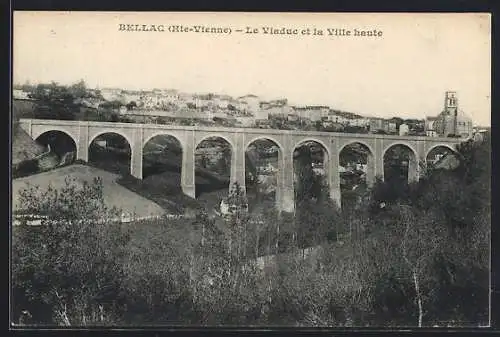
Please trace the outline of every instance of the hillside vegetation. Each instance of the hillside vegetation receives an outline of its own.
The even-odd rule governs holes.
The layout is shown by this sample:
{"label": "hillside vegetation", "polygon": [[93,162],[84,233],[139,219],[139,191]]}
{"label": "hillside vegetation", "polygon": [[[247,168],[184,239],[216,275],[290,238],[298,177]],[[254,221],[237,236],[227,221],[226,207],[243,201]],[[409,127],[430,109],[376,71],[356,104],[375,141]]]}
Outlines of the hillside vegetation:
{"label": "hillside vegetation", "polygon": [[[246,201],[236,185],[230,197],[236,208],[226,222],[210,218],[201,210],[194,219],[167,219],[124,226],[117,223],[102,224],[98,219],[109,217],[113,211],[106,207],[100,182],[78,189],[70,183],[37,196],[28,190],[20,193],[20,204],[34,212],[42,210],[49,216],[39,227],[21,226],[14,228],[12,264],[14,316],[16,321],[23,309],[32,312],[32,324],[72,326],[119,325],[191,325],[218,326],[222,325],[357,326],[476,326],[488,323],[489,270],[491,218],[490,183],[490,143],[488,139],[479,146],[469,142],[459,148],[463,158],[460,167],[453,171],[431,171],[420,182],[400,188],[379,181],[353,213],[341,214],[324,193],[328,191],[321,181],[316,181],[307,166],[297,173],[305,183],[298,189],[296,213],[279,215],[268,209],[250,216],[239,207]],[[263,255],[279,254],[276,263],[261,268],[256,262]],[[317,247],[318,254],[312,259],[302,258],[296,253],[307,247]],[[347,230],[348,234],[341,244],[337,239]]]}
{"label": "hillside vegetation", "polygon": [[36,110],[38,106],[38,104],[36,101],[28,100],[13,99],[12,102],[12,119],[15,123],[16,122],[21,118],[33,118]]}

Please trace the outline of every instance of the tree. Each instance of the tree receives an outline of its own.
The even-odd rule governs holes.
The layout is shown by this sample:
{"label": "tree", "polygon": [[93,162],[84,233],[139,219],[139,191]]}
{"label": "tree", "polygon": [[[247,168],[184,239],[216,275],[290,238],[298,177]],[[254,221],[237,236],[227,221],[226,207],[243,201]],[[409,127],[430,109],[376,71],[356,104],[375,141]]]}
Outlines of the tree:
{"label": "tree", "polygon": [[[26,214],[37,214],[45,216],[40,227],[27,226],[26,223],[13,229],[13,282],[20,305],[28,306],[35,320],[63,325],[87,325],[116,323],[116,306],[121,297],[120,291],[121,261],[125,253],[125,244],[128,239],[128,233],[120,224],[112,222],[120,212],[105,206],[102,191],[102,183],[97,179],[91,184],[84,182],[79,187],[75,179],[67,179],[64,186],[58,190],[51,188],[45,191],[32,186],[22,191],[20,195],[20,202]],[[43,313],[35,308],[46,305],[53,316],[43,318]]]}
{"label": "tree", "polygon": [[34,89],[34,87],[29,81],[28,79],[23,85],[22,84],[20,89],[22,90],[22,91],[31,93]]}
{"label": "tree", "polygon": [[[231,212],[228,218],[218,224],[201,211],[193,223],[194,229],[202,236],[190,235],[195,248],[192,253],[190,265],[190,286],[193,297],[193,305],[196,312],[197,324],[205,325],[222,324],[248,324],[259,318],[264,299],[264,292],[259,287],[259,275],[247,252],[250,248],[248,237],[252,234],[248,225],[247,202],[244,191],[238,183],[233,183],[228,199]],[[224,233],[218,227],[226,228]]]}
{"label": "tree", "polygon": [[88,97],[87,87],[85,82],[82,78],[80,81],[73,84],[69,87],[69,93],[75,98],[81,98]]}
{"label": "tree", "polygon": [[[366,204],[369,219],[361,236],[361,248],[367,260],[365,268],[365,284],[373,290],[372,307],[379,325],[397,322],[404,324],[429,325],[439,324],[443,321],[468,322],[485,322],[487,318],[488,276],[488,245],[490,225],[490,207],[489,192],[490,170],[488,146],[471,147],[466,144],[461,147],[462,165],[454,171],[432,171],[417,183],[409,184],[406,192],[397,191],[388,183],[378,183],[373,190],[370,203]],[[476,303],[473,309],[469,303]]]}
{"label": "tree", "polygon": [[195,242],[198,238],[198,232],[186,226],[185,220],[174,220],[166,218],[127,224],[132,227],[135,234],[125,248],[127,253],[122,263],[123,271],[121,286],[122,291],[126,296],[125,302],[127,306],[123,308],[122,313],[125,322],[132,325],[153,324],[170,324],[181,321],[187,324],[193,324],[193,296],[189,271],[191,255],[195,249]]}
{"label": "tree", "polygon": [[127,110],[135,110],[133,109],[137,108],[137,103],[134,101],[129,102],[126,106]]}
{"label": "tree", "polygon": [[[415,295],[415,299],[418,309],[418,327],[422,327],[424,312],[424,300],[425,296],[422,284],[425,280],[431,279],[429,274],[432,265],[436,259],[438,254],[442,253],[447,240],[448,239],[440,218],[436,213],[430,213],[423,211],[416,213],[410,206],[400,205],[400,212],[403,232],[401,243],[402,256],[408,267],[413,281]],[[433,287],[431,284],[428,289],[429,293]]]}
{"label": "tree", "polygon": [[387,121],[392,122],[396,124],[396,129],[399,129],[400,125],[404,123],[404,120],[402,118],[398,117],[394,117],[390,119]]}
{"label": "tree", "polygon": [[243,189],[238,182],[234,182],[227,198],[227,203],[229,206],[229,211],[230,213],[228,221],[229,231],[229,253],[234,256],[234,261],[235,265],[239,265],[241,259],[246,257],[246,244],[248,224],[248,200]]}

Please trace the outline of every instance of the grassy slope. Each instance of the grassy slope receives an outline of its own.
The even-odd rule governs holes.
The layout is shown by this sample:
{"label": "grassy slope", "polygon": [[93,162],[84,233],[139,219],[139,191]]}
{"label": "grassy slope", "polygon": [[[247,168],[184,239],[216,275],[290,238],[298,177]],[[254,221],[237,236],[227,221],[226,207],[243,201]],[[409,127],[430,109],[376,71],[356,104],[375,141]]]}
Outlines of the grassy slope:
{"label": "grassy slope", "polygon": [[118,175],[114,174],[95,168],[77,164],[56,169],[46,172],[13,180],[12,186],[13,208],[15,211],[21,207],[18,200],[19,192],[28,184],[40,186],[41,189],[45,189],[50,185],[56,188],[63,186],[66,177],[70,176],[75,177],[79,181],[90,181],[97,176],[102,178],[104,189],[103,191],[106,204],[110,207],[115,206],[118,208],[131,213],[135,212],[138,216],[159,215],[163,214],[164,210],[157,204],[127,189],[116,182]]}
{"label": "grassy slope", "polygon": [[18,122],[19,118],[27,118],[31,117],[36,107],[36,103],[32,101],[14,99],[12,102],[12,119],[13,123],[12,128],[12,164],[17,164],[25,160],[31,159],[38,155],[42,154],[46,150],[42,146],[34,141],[24,130],[19,127]]}
{"label": "grassy slope", "polygon": [[12,133],[12,164],[17,164],[25,160],[32,159],[38,155],[42,154],[46,150],[41,145],[37,143],[22,129],[16,124],[14,123]]}
{"label": "grassy slope", "polygon": [[196,182],[199,184],[196,189],[206,191],[196,199],[189,197],[183,193],[180,184],[181,179],[180,174],[180,159],[175,156],[156,158],[161,162],[154,167],[146,158],[143,169],[144,179],[140,180],[131,176],[129,172],[129,164],[127,158],[121,158],[111,153],[104,153],[94,152],[94,156],[92,156],[90,165],[120,175],[117,179],[117,183],[139,195],[156,203],[169,213],[176,214],[182,214],[190,210],[194,210],[200,207],[204,207],[209,210],[213,208],[228,191],[227,184],[218,183],[214,186],[210,186],[210,182],[214,180],[212,176],[207,176],[204,172],[196,171]]}

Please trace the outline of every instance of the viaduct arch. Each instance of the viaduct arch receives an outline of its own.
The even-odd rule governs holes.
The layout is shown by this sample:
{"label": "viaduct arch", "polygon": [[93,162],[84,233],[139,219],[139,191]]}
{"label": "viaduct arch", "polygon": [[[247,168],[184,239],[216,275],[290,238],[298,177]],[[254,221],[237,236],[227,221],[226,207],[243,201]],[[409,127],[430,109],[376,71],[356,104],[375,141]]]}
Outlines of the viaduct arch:
{"label": "viaduct arch", "polygon": [[457,152],[456,148],[455,148],[449,144],[436,144],[430,147],[429,147],[425,154],[425,158],[427,158],[431,151],[437,148],[442,147],[449,149],[451,152],[455,153]]}
{"label": "viaduct arch", "polygon": [[367,186],[371,186],[375,183],[376,175],[375,170],[374,149],[372,144],[371,146],[368,142],[361,140],[357,140],[352,142],[346,142],[339,147],[339,162],[343,151],[350,146],[359,144],[364,147],[368,150],[367,154],[366,175],[366,182]]}

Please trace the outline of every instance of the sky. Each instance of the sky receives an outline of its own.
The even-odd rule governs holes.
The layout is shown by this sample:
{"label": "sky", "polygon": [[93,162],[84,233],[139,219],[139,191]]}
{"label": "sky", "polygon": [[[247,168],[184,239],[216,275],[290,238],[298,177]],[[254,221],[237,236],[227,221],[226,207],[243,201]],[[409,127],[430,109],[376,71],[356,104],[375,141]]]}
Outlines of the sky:
{"label": "sky", "polygon": [[[17,84],[56,82],[70,84],[83,79],[89,87],[116,87],[136,90],[158,88],[171,88],[186,92],[230,94],[235,97],[253,93],[264,99],[286,98],[294,105],[323,105],[368,116],[418,118],[437,115],[443,110],[445,90],[456,91],[461,109],[472,118],[475,125],[490,126],[491,48],[491,23],[489,14],[430,14],[292,13],[212,13],[24,12],[13,14],[13,82]],[[220,27],[231,28],[231,34],[167,32],[171,25]],[[119,31],[120,24],[163,25],[164,31]],[[297,29],[297,35],[264,34],[264,27]],[[355,30],[373,31],[382,32],[381,36],[354,36]],[[327,29],[350,31],[351,36],[329,36]],[[248,27],[257,29],[258,33],[247,34],[235,30]],[[312,35],[314,29],[323,31],[323,35]],[[302,34],[308,28],[311,34]]]}

